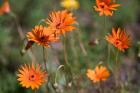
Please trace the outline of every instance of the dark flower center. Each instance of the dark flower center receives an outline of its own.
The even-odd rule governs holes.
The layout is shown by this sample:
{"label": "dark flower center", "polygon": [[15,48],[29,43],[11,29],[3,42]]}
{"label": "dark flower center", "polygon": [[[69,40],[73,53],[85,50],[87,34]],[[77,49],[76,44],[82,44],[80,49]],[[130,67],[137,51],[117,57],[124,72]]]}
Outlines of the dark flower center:
{"label": "dark flower center", "polygon": [[117,46],[120,46],[122,44],[121,40],[117,39],[115,42],[116,47]]}
{"label": "dark flower center", "polygon": [[105,6],[104,5],[100,5],[100,7],[104,9]]}
{"label": "dark flower center", "polygon": [[43,36],[39,38],[40,42],[44,42],[44,43],[48,41],[48,36]]}
{"label": "dark flower center", "polygon": [[57,29],[59,29],[61,25],[61,23],[58,23],[56,26]]}
{"label": "dark flower center", "polygon": [[99,7],[102,9],[107,9],[108,8],[107,4],[106,4],[103,2],[99,4]]}
{"label": "dark flower center", "polygon": [[29,80],[34,81],[35,79],[35,75],[32,74],[29,78]]}

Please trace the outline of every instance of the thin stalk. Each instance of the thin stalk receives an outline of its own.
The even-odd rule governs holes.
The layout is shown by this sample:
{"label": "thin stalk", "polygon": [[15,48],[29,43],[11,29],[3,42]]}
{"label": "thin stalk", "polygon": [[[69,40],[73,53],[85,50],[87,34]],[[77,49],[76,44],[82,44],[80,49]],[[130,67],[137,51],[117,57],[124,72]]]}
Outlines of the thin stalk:
{"label": "thin stalk", "polygon": [[100,80],[99,83],[99,93],[103,93],[101,82]]}
{"label": "thin stalk", "polygon": [[[15,23],[17,27],[17,31],[21,40],[24,40],[25,36],[21,26],[18,18],[15,13],[11,12],[10,15],[10,16],[14,18]],[[34,62],[36,61],[36,59],[32,52],[31,51],[30,49],[28,52],[27,52],[31,60]]]}
{"label": "thin stalk", "polygon": [[120,63],[119,65],[118,60],[119,50],[117,48],[116,55],[116,59],[115,57],[116,65],[115,69],[116,68],[115,70],[117,70],[113,73],[115,73],[114,76],[115,74],[116,87],[120,86],[119,85],[119,71]]}
{"label": "thin stalk", "polygon": [[46,65],[47,67],[46,62],[46,56],[45,51],[45,47],[41,47],[43,48],[43,58],[44,66],[44,70],[45,68],[47,72],[47,68]]}
{"label": "thin stalk", "polygon": [[116,64],[117,66],[118,64],[118,57],[119,51],[117,49],[116,56],[116,60],[115,58]]}
{"label": "thin stalk", "polygon": [[64,59],[66,64],[69,65],[68,60],[66,47],[66,37],[64,33]]}
{"label": "thin stalk", "polygon": [[104,16],[104,32],[106,32],[106,16]]}
{"label": "thin stalk", "polygon": [[[110,61],[110,51],[111,53],[110,48],[109,42],[107,45],[107,53],[108,51],[107,56],[107,62],[106,63],[109,63]],[[107,31],[106,24],[106,16],[104,16],[104,31],[105,35]],[[107,65],[108,64],[106,64],[106,65]]]}
{"label": "thin stalk", "polygon": [[109,64],[110,60],[110,55],[111,53],[110,44],[108,44],[108,54],[107,61]]}
{"label": "thin stalk", "polygon": [[34,90],[34,93],[37,93],[37,90]]}

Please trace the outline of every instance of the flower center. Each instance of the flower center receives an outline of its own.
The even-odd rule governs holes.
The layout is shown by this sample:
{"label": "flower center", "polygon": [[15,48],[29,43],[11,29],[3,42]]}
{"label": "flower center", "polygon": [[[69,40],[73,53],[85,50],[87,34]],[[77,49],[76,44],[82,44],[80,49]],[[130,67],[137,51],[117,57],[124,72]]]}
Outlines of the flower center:
{"label": "flower center", "polygon": [[58,23],[56,26],[57,29],[59,29],[61,24],[62,23]]}
{"label": "flower center", "polygon": [[38,39],[42,42],[47,42],[48,40],[48,36],[43,36]]}
{"label": "flower center", "polygon": [[108,6],[103,2],[99,4],[99,7],[104,10],[108,8]]}
{"label": "flower center", "polygon": [[44,40],[46,38],[43,36],[39,38],[42,40]]}
{"label": "flower center", "polygon": [[118,46],[122,45],[122,44],[121,40],[117,39],[116,38],[115,45]]}
{"label": "flower center", "polygon": [[105,6],[104,5],[100,5],[100,6],[103,10]]}
{"label": "flower center", "polygon": [[33,74],[29,76],[29,80],[32,81],[36,80],[35,79],[35,74],[34,76]]}

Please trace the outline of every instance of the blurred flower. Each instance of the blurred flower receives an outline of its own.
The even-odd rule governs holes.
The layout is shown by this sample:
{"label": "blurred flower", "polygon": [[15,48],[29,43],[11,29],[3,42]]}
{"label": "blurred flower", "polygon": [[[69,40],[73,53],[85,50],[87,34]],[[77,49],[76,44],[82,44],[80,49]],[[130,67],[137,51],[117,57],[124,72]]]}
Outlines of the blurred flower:
{"label": "blurred flower", "polygon": [[112,16],[113,14],[113,10],[118,10],[116,9],[119,5],[120,7],[120,4],[115,4],[117,3],[110,1],[112,0],[96,0],[96,5],[98,6],[94,6],[95,10],[101,13],[98,14],[101,16],[103,15],[108,16]]}
{"label": "blurred flower", "polygon": [[112,29],[112,33],[113,34],[106,36],[106,40],[112,44],[116,47],[121,51],[124,52],[124,50],[130,47],[130,36],[125,33],[124,31],[119,28],[116,30],[114,28]]}
{"label": "blurred flower", "polygon": [[10,12],[10,6],[8,0],[3,0],[2,5],[0,7],[0,15],[2,15]]}
{"label": "blurred flower", "polygon": [[26,63],[23,67],[22,65],[20,69],[19,67],[18,73],[19,72],[17,75],[18,77],[17,81],[18,80],[22,86],[23,87],[30,88],[30,86],[32,90],[37,89],[46,81],[45,78],[47,75],[45,71],[41,71],[41,67],[40,69],[41,66],[37,64],[38,65],[36,65],[32,63],[32,65],[26,65]]}
{"label": "blurred flower", "polygon": [[88,69],[86,74],[88,78],[94,82],[94,83],[102,81],[105,81],[110,75],[110,74],[106,67],[99,65],[97,66],[96,67],[94,70]]}
{"label": "blurred flower", "polygon": [[76,23],[75,18],[74,16],[73,18],[73,14],[68,12],[67,10],[63,10],[63,11],[52,12],[49,16],[50,16],[50,19],[46,19],[46,22],[51,28],[56,29],[56,32],[54,33],[59,34],[64,34],[66,32],[71,31],[77,28],[75,26],[71,26]]}
{"label": "blurred flower", "polygon": [[79,2],[76,0],[64,0],[61,2],[61,6],[69,10],[75,10],[79,8]]}
{"label": "blurred flower", "polygon": [[47,47],[51,46],[49,45],[51,42],[55,42],[59,40],[59,38],[55,36],[54,31],[54,30],[48,27],[48,28],[41,25],[37,25],[39,26],[34,26],[36,27],[32,29],[32,31],[27,33],[28,43],[26,47],[27,50],[34,42],[38,44],[43,46]]}

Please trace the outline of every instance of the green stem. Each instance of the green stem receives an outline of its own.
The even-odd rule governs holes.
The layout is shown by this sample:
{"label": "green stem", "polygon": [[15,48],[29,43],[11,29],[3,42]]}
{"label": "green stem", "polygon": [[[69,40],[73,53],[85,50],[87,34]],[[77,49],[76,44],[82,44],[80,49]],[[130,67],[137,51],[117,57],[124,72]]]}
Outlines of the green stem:
{"label": "green stem", "polygon": [[115,70],[117,71],[114,72],[116,84],[116,88],[117,87],[119,86],[119,69],[120,63],[119,65],[118,60],[119,50],[117,49],[116,53],[116,57],[115,62],[116,60],[116,65]]}
{"label": "green stem", "polygon": [[115,58],[116,64],[117,66],[118,64],[118,58],[119,50],[117,50],[116,55],[116,60]]}
{"label": "green stem", "polygon": [[45,52],[45,47],[43,47],[43,57],[44,67],[46,70],[47,72],[47,68],[46,65],[47,67],[46,63],[46,59],[45,55],[46,57]]}
{"label": "green stem", "polygon": [[64,33],[64,57],[66,65],[69,65],[68,60],[66,47],[66,37]]}
{"label": "green stem", "polygon": [[110,51],[111,52],[110,48],[110,44],[108,44],[108,54],[107,61],[109,64],[110,60],[110,53],[111,55]]}
{"label": "green stem", "polygon": [[106,16],[104,16],[104,32],[106,32]]}

